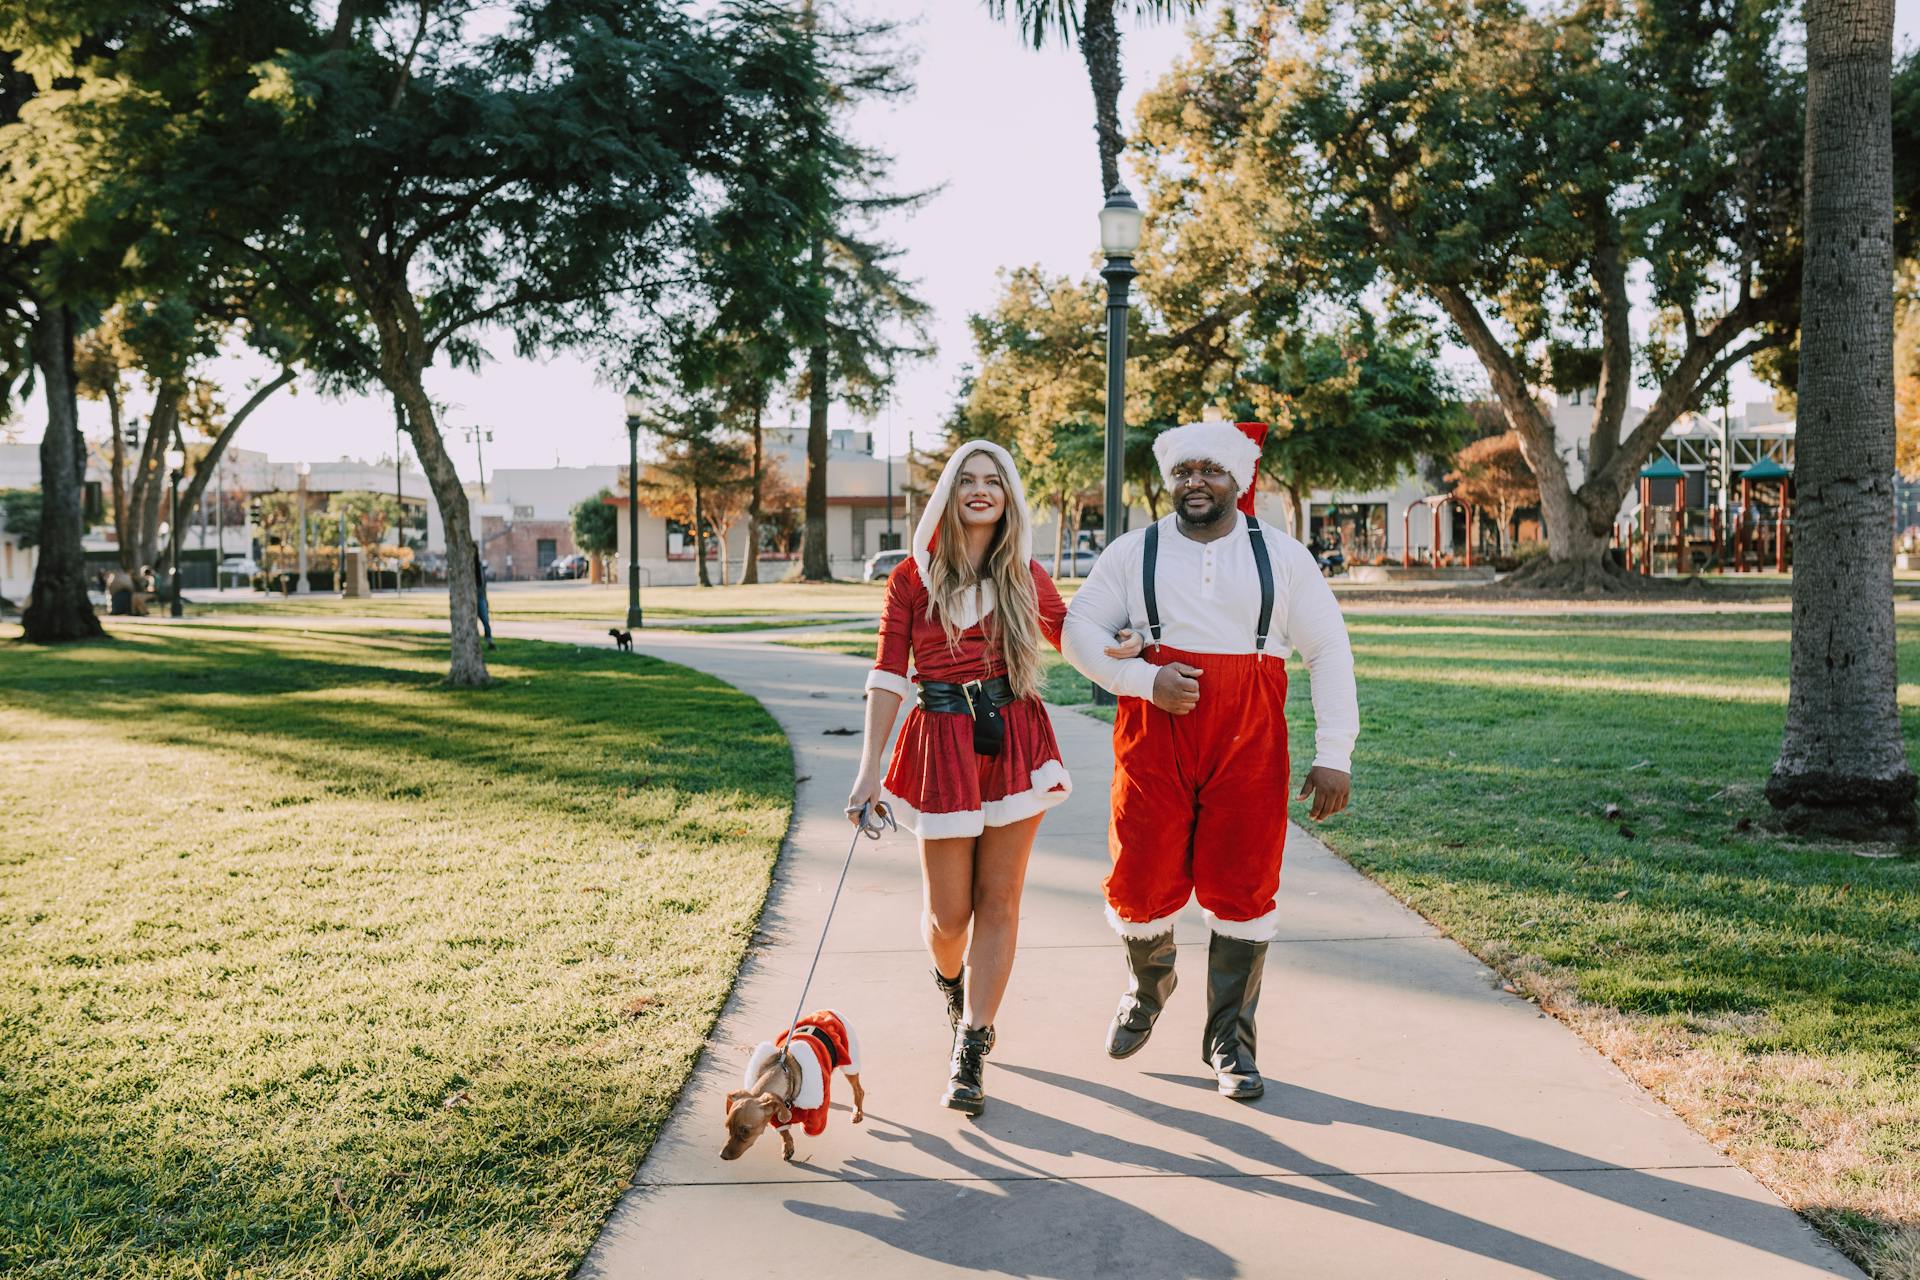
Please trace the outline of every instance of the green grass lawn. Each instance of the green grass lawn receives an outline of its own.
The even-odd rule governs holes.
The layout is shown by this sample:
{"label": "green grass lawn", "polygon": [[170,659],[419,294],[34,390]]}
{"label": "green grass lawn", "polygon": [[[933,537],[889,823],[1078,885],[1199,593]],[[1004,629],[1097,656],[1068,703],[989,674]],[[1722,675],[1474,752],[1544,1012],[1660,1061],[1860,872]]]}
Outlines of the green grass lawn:
{"label": "green grass lawn", "polygon": [[[1580,1031],[1883,1278],[1920,1276],[1920,861],[1892,850],[1810,842],[1768,833],[1763,784],[1778,750],[1787,690],[1788,620],[1785,616],[1642,616],[1620,619],[1408,618],[1350,615],[1363,715],[1352,810],[1322,828],[1325,840]],[[1910,755],[1920,739],[1920,623],[1901,621],[1901,705]],[[1297,776],[1311,763],[1309,681],[1297,678],[1292,708]]]}
{"label": "green grass lawn", "polygon": [[[724,616],[810,617],[840,613],[878,614],[884,595],[884,583],[840,582],[821,584],[791,582],[725,587],[643,587],[642,610],[648,621]],[[421,620],[446,618],[449,610],[445,585],[407,590],[403,593],[381,592],[349,601],[329,591],[300,596],[257,593],[247,600],[189,601],[190,612],[203,616],[237,615],[333,615]],[[550,584],[495,584],[489,592],[489,614],[496,620],[603,619],[614,625],[625,619],[629,593],[624,585],[599,585],[582,582]]]}
{"label": "green grass lawn", "polygon": [[51,651],[0,644],[0,800],[9,822],[0,858],[0,1275],[41,1280],[199,1277],[563,1277],[571,1272],[664,1120],[717,1015],[757,919],[792,805],[791,753],[778,727],[754,701],[712,679],[645,657],[505,640],[490,657],[496,684],[483,692],[445,689],[443,637],[126,625],[108,642]]}

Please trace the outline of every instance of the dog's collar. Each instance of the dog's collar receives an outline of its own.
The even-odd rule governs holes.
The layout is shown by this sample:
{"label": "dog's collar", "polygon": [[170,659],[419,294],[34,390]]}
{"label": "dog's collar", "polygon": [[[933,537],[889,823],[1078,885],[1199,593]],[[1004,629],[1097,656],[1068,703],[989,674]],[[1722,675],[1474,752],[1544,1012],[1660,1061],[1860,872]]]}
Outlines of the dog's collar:
{"label": "dog's collar", "polygon": [[782,1099],[783,1104],[790,1109],[797,1098],[802,1085],[801,1066],[790,1044],[782,1047],[779,1058],[787,1088]]}

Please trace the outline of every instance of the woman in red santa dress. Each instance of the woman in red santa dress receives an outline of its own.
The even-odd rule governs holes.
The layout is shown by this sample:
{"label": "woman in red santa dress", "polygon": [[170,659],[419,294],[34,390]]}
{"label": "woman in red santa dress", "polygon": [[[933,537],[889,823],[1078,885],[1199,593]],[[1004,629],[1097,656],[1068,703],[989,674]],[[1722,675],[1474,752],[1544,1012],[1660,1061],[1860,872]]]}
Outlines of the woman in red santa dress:
{"label": "woman in red santa dress", "polygon": [[[913,554],[891,574],[880,623],[877,661],[868,678],[864,754],[846,806],[852,821],[864,805],[883,802],[919,839],[924,887],[923,934],[954,1033],[946,1106],[974,1116],[984,1108],[983,1061],[994,1045],[994,1020],[1010,976],[1028,857],[1043,813],[1066,799],[1072,786],[1039,692],[1043,641],[1058,648],[1065,607],[1049,576],[1031,556],[1031,524],[1014,460],[998,445],[975,439],[955,448],[914,532]],[[883,753],[898,712],[917,681],[918,693],[883,776]],[[1116,657],[1138,652],[1138,639],[1115,647]]]}

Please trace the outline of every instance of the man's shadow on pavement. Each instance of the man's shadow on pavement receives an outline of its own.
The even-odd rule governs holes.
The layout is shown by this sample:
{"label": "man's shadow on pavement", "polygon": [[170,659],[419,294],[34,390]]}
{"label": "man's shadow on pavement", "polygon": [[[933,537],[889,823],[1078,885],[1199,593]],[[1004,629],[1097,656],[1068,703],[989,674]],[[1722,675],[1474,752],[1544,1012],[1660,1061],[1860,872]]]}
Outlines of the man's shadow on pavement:
{"label": "man's shadow on pavement", "polygon": [[[849,1159],[833,1176],[889,1203],[890,1211],[866,1211],[792,1199],[785,1206],[793,1215],[868,1236],[898,1251],[958,1268],[1039,1280],[1110,1280],[1115,1276],[1175,1276],[1203,1280],[1230,1280],[1240,1273],[1233,1259],[1211,1244],[1177,1228],[1160,1217],[1083,1183],[1057,1178],[1013,1160],[1014,1168],[959,1150],[946,1138],[899,1124],[868,1111],[869,1138],[904,1144],[955,1169],[952,1180],[913,1174],[864,1158]],[[1058,1124],[1028,1111],[1020,1116],[1023,1123]]]}
{"label": "man's shadow on pavement", "polygon": [[[1261,1187],[1262,1192],[1402,1231],[1558,1277],[1623,1277],[1629,1274],[1557,1247],[1422,1201],[1361,1174],[1347,1173],[1310,1158],[1255,1127],[1215,1110],[1197,1111],[1142,1097],[1104,1083],[1009,1063],[999,1068],[1129,1111],[1150,1121],[1199,1135],[1259,1166],[1288,1171],[1287,1177],[1226,1171],[1224,1176]],[[1766,1203],[1620,1166],[1478,1123],[1377,1106],[1270,1079],[1266,1096],[1254,1109],[1303,1124],[1365,1126],[1474,1154],[1591,1195],[1750,1247],[1760,1219],[1772,1209]],[[1223,1177],[1219,1162],[1164,1152],[1029,1114],[1029,1123],[1002,1137],[1044,1151],[1081,1151],[1186,1176]],[[1217,1096],[1211,1079],[1153,1071],[1147,1076]],[[1065,1147],[1048,1126],[1072,1128],[1086,1135],[1083,1145]],[[1302,1178],[1336,1180],[1341,1195],[1326,1195],[1303,1184]],[[1117,1145],[1131,1149],[1128,1155],[1110,1154]]]}

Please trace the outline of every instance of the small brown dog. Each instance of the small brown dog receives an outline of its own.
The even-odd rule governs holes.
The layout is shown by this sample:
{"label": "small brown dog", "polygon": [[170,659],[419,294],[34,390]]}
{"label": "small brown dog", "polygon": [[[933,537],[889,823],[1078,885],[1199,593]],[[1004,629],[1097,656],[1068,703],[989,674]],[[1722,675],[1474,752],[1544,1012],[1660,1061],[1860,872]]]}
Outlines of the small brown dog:
{"label": "small brown dog", "polygon": [[842,1070],[853,1093],[853,1123],[863,1122],[865,1092],[859,1076],[858,1042],[850,1026],[839,1013],[822,1009],[799,1020],[790,1039],[784,1032],[777,1042],[762,1042],[753,1053],[745,1070],[744,1088],[731,1091],[726,1098],[728,1140],[720,1153],[723,1160],[738,1159],[771,1124],[779,1130],[783,1144],[783,1159],[792,1160],[795,1148],[790,1126],[798,1121],[809,1135],[817,1136],[825,1130],[830,1106],[830,1089],[833,1070]]}

